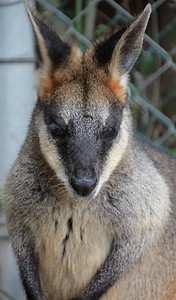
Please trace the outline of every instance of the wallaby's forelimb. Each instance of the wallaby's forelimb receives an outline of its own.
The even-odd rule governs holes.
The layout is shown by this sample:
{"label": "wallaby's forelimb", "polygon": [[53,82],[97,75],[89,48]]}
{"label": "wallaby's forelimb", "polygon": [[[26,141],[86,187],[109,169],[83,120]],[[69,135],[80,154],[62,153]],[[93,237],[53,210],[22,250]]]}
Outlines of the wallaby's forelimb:
{"label": "wallaby's forelimb", "polygon": [[76,297],[71,300],[97,300],[117,281],[130,267],[141,255],[143,251],[147,245],[147,237],[143,236],[138,241],[138,245],[134,237],[130,238],[125,236],[119,241],[114,241],[111,253],[110,254],[101,268],[97,273],[87,289],[82,292]]}
{"label": "wallaby's forelimb", "polygon": [[28,300],[46,300],[41,284],[40,278],[39,275],[39,269],[37,257],[35,255],[32,247],[26,243],[24,243],[25,238],[23,234],[20,235],[23,236],[22,243],[22,247],[19,247],[18,250],[17,256],[17,260],[19,267],[21,277],[26,294]]}

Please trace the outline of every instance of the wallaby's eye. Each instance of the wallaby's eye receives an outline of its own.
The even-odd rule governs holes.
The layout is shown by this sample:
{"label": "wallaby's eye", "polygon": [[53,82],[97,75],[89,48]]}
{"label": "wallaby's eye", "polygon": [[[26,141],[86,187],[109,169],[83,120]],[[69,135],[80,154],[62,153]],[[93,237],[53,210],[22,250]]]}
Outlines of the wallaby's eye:
{"label": "wallaby's eye", "polygon": [[118,126],[110,127],[107,129],[105,131],[106,136],[112,138],[116,136],[117,135],[120,128],[120,126],[116,125]]}
{"label": "wallaby's eye", "polygon": [[114,127],[110,127],[107,131],[108,136],[113,137],[115,134],[116,136],[116,129]]}
{"label": "wallaby's eye", "polygon": [[65,132],[63,128],[55,123],[53,121],[49,126],[49,128],[53,134],[57,135],[58,136],[62,136],[64,133]]}

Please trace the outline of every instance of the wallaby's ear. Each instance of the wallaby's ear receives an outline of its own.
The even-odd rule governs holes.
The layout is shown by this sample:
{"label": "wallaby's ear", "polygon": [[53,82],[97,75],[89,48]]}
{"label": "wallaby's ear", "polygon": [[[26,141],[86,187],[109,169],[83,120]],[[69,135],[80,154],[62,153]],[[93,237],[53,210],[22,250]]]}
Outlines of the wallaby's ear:
{"label": "wallaby's ear", "polygon": [[58,34],[49,26],[39,18],[29,9],[27,5],[26,4],[27,11],[31,21],[36,37],[37,40],[42,61],[46,69],[48,75],[52,74],[53,71],[65,60],[67,56],[70,52],[70,46],[60,38]]}
{"label": "wallaby's ear", "polygon": [[143,11],[139,17],[130,25],[128,29],[124,29],[112,35],[106,40],[99,43],[96,47],[95,54],[98,61],[99,65],[103,66],[108,65],[110,73],[113,78],[117,78],[121,79],[123,75],[127,74],[130,70],[134,64],[140,54],[143,42],[144,33],[151,13],[151,6],[152,5],[148,4]]}

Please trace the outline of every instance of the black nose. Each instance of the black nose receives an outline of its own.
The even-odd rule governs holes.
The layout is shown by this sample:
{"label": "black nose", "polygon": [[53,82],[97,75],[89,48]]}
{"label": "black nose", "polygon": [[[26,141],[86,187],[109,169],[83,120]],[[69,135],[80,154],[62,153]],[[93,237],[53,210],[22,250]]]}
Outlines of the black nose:
{"label": "black nose", "polygon": [[96,182],[97,182],[96,178],[84,178],[84,177],[80,179],[81,178],[72,177],[71,180],[71,184],[73,188],[78,194],[82,196],[86,196],[90,194],[90,193],[94,188],[96,186]]}

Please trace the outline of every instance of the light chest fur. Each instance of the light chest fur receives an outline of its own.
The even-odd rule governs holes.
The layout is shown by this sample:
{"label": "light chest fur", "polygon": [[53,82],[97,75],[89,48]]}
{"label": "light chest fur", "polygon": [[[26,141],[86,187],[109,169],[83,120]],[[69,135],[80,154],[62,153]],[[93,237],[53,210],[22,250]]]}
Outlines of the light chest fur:
{"label": "light chest fur", "polygon": [[102,219],[101,221],[96,213],[96,205],[90,206],[88,202],[78,203],[66,203],[58,208],[46,208],[46,213],[42,215],[42,220],[36,231],[36,225],[33,229],[37,237],[35,247],[37,255],[38,253],[40,268],[40,273],[43,287],[46,293],[48,300],[68,299],[76,295],[87,286],[90,281],[105,260],[110,251],[114,234],[104,226]]}
{"label": "light chest fur", "polygon": [[[57,207],[43,208],[45,211],[36,231],[36,223],[34,228],[30,227],[37,237],[35,246],[35,250],[39,258],[41,281],[48,300],[65,300],[70,299],[76,295],[87,286],[110,252],[114,234],[101,218],[96,211],[96,204],[92,203],[92,205],[83,201],[83,203],[66,203],[58,209]],[[159,300],[176,300],[175,291],[172,297],[175,284],[173,275],[176,271],[176,253],[170,251],[171,246],[170,243],[175,243],[173,239],[169,242],[163,237],[135,264],[130,271],[102,296],[101,300]],[[168,263],[168,257],[172,262],[172,270]],[[162,294],[162,290],[167,291],[167,294]],[[174,248],[176,249],[176,243]]]}

